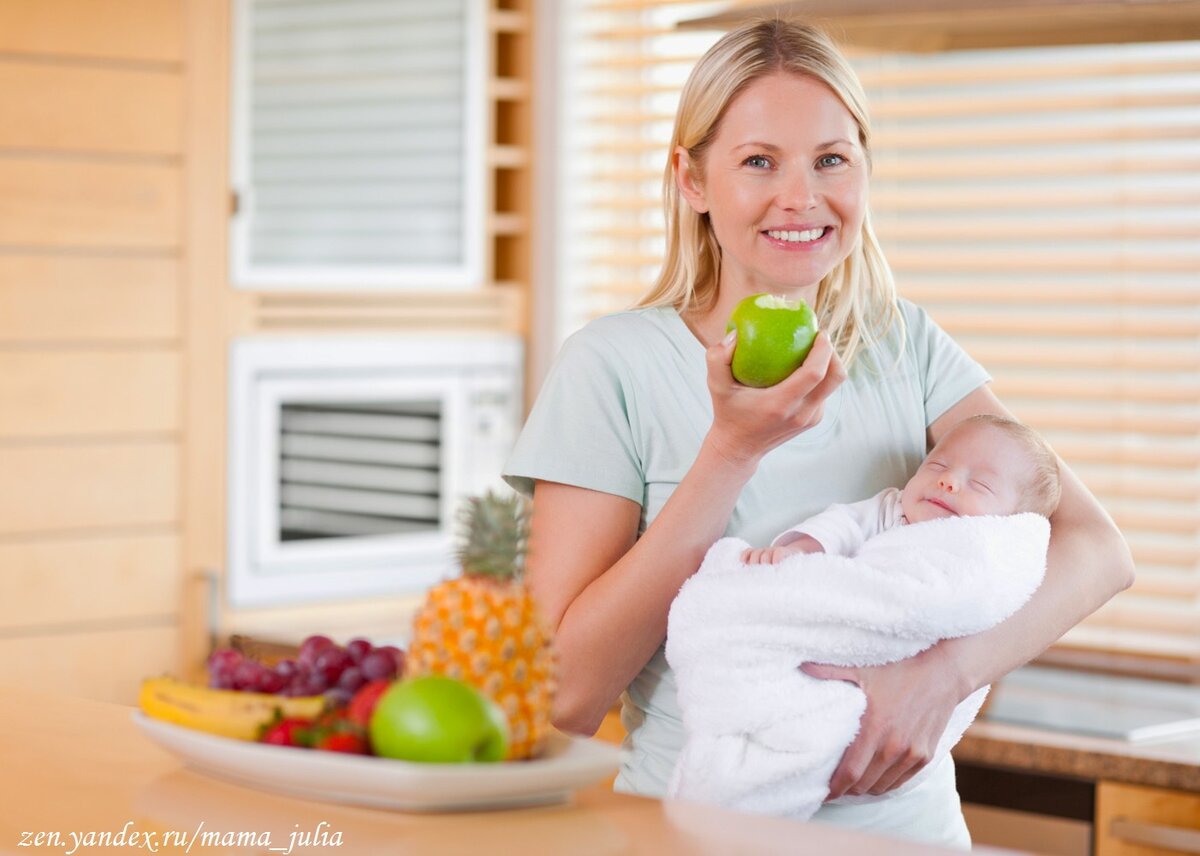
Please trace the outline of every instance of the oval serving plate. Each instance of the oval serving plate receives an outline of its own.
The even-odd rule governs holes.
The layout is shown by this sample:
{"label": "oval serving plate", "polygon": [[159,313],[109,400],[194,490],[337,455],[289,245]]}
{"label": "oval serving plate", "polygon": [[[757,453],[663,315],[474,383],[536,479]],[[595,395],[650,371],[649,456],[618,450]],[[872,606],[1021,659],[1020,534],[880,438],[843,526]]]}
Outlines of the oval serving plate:
{"label": "oval serving plate", "polygon": [[376,757],[275,746],[227,738],[152,719],[140,711],[133,711],[133,722],[150,738],[193,769],[238,784],[309,799],[414,812],[464,811],[541,805],[566,801],[573,790],[613,774],[620,764],[621,749],[601,741],[554,734],[544,754],[535,760],[492,764],[420,764]]}

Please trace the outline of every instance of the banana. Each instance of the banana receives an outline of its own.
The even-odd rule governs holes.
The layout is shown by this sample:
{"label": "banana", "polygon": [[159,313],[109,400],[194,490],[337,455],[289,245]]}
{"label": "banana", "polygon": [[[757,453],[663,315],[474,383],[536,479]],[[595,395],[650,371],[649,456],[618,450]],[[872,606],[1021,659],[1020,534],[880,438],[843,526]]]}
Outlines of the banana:
{"label": "banana", "polygon": [[139,707],[149,717],[235,739],[256,740],[263,727],[280,715],[285,718],[313,719],[323,711],[326,703],[323,696],[289,697],[240,691],[215,689],[189,684],[171,677],[144,679],[139,694]]}

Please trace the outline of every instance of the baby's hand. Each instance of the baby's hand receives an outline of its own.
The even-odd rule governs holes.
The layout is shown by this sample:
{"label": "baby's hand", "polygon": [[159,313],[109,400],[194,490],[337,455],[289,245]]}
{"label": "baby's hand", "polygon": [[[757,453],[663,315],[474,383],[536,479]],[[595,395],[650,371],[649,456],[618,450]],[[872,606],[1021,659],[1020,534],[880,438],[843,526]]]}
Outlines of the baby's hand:
{"label": "baby's hand", "polygon": [[781,547],[749,548],[741,553],[741,561],[746,564],[774,564],[799,551],[790,547],[780,546]]}

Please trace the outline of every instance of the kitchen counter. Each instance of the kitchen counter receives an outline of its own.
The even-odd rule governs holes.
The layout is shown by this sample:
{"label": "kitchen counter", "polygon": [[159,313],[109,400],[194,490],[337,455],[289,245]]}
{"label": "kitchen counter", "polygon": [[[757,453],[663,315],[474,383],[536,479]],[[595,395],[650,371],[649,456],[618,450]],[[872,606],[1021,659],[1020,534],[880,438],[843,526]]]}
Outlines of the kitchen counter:
{"label": "kitchen counter", "polygon": [[1200,793],[1200,734],[1138,742],[1087,736],[979,719],[971,726],[953,752],[956,761],[1036,773],[1066,776],[1093,781],[1112,781]]}
{"label": "kitchen counter", "polygon": [[[736,813],[683,802],[651,800],[613,793],[604,782],[579,790],[569,804],[499,811],[418,815],[295,799],[231,784],[194,772],[142,735],[131,720],[131,708],[70,698],[0,691],[0,760],[0,852],[18,854],[69,854],[74,847],[69,833],[103,833],[155,837],[159,852],[184,852],[184,847],[161,846],[168,831],[254,832],[260,842],[254,846],[196,847],[194,854],[288,852],[303,853],[307,856],[361,854],[450,854],[602,856],[609,854],[762,854],[802,852],[902,856],[954,852],[813,824]],[[75,854],[152,852],[149,847],[80,847]],[[992,848],[977,848],[976,853],[1000,853]],[[262,832],[270,834],[270,845],[262,843]]]}

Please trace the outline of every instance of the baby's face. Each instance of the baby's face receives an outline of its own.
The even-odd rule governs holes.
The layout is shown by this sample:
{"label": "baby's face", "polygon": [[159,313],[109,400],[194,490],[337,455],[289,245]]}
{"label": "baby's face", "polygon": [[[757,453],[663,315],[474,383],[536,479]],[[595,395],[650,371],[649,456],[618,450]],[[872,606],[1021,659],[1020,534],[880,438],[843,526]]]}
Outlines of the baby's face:
{"label": "baby's face", "polygon": [[1001,429],[985,424],[974,423],[955,427],[933,449],[903,490],[901,500],[903,512],[909,524],[947,517],[985,515],[1010,515],[1020,510],[1023,487],[1033,479],[1033,465],[1021,444]]}

